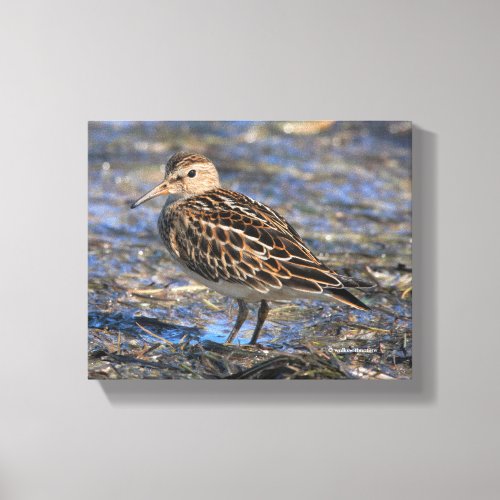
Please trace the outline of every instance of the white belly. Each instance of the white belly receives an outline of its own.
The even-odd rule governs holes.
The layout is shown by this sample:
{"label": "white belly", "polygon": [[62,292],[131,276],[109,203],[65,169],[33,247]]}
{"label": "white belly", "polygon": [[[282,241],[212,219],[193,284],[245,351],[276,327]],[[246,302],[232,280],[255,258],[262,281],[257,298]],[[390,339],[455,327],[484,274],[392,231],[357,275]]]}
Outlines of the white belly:
{"label": "white belly", "polygon": [[324,300],[325,296],[319,293],[310,293],[298,291],[285,286],[279,289],[272,288],[266,293],[260,292],[248,286],[240,284],[227,282],[222,280],[215,282],[207,280],[187,267],[179,260],[175,259],[178,266],[185,274],[193,280],[223,295],[238,299],[242,299],[248,302],[258,302],[262,300],[278,301],[285,300],[291,300],[299,298],[304,298]]}
{"label": "white belly", "polygon": [[259,292],[247,286],[235,283],[231,283],[220,280],[219,282],[215,282],[207,280],[184,265],[178,262],[179,266],[186,275],[193,280],[223,295],[238,299],[242,299],[249,302],[256,302],[264,299],[266,297]]}

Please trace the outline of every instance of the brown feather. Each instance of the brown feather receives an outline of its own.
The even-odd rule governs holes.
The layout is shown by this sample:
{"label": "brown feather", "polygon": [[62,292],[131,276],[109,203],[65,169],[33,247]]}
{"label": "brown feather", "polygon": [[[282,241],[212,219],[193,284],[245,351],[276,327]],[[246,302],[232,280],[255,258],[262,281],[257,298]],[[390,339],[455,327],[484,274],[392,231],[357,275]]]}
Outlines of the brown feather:
{"label": "brown feather", "polygon": [[326,291],[339,300],[352,303],[354,307],[360,307],[361,302],[353,296],[338,292],[346,286],[360,286],[356,280],[341,277],[321,263],[307,247],[296,231],[275,211],[241,194],[219,188],[175,203],[163,210],[159,221],[160,233],[170,251],[184,261],[189,268],[204,278],[216,282],[220,280],[243,284],[263,293],[272,288],[287,287],[301,292],[320,293]]}

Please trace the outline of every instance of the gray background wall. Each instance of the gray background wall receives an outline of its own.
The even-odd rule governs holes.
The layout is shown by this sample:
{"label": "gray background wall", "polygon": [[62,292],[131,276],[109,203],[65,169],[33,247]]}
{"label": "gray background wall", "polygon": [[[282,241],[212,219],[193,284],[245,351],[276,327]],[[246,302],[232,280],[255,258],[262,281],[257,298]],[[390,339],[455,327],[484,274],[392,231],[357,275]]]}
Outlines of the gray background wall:
{"label": "gray background wall", "polygon": [[[498,498],[499,434],[498,361],[500,332],[498,318],[499,193],[500,183],[498,155],[500,3],[493,1],[257,1],[224,1],[2,2],[0,9],[2,180],[0,184],[1,230],[0,499],[179,498]],[[409,119],[417,125],[415,136],[415,380],[408,383],[170,383],[166,382],[102,383],[86,380],[86,121],[110,119],[240,119]]]}

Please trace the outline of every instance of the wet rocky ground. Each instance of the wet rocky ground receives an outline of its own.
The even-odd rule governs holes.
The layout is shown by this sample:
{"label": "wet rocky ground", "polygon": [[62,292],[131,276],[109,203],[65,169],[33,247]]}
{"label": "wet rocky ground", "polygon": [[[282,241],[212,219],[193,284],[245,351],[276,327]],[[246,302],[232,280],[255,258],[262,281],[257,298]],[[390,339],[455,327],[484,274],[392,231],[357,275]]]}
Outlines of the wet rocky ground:
{"label": "wet rocky ground", "polygon": [[[91,122],[89,126],[89,379],[150,378],[154,379],[257,378],[407,379],[411,377],[412,330],[411,217],[411,125],[406,122],[267,122]],[[277,209],[299,232],[317,256],[335,270],[372,281],[377,287],[357,295],[372,308],[369,312],[357,311],[334,302],[304,301],[274,303],[257,347],[248,345],[256,317],[253,309],[234,346],[223,345],[238,312],[234,302],[187,279],[171,262],[159,238],[155,224],[163,201],[156,199],[132,211],[129,204],[161,180],[166,159],[177,150],[199,152],[211,158],[217,166],[224,186],[244,193]]]}

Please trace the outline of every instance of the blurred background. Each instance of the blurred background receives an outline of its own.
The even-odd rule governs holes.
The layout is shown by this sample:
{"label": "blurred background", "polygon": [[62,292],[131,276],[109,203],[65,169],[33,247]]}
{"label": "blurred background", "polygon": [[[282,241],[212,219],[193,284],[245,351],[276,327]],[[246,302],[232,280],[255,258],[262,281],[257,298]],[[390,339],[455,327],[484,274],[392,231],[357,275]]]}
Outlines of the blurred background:
{"label": "blurred background", "polygon": [[[334,303],[299,301],[289,304],[274,304],[260,340],[272,350],[292,355],[313,349],[332,354],[336,349],[371,348],[374,352],[368,355],[351,352],[340,355],[348,376],[365,377],[382,374],[392,378],[409,377],[411,373],[411,122],[344,122],[322,121],[314,122],[89,122],[89,377],[93,378],[149,377],[157,378],[218,376],[195,363],[185,370],[178,366],[193,361],[179,358],[181,347],[225,340],[237,313],[232,301],[193,283],[173,266],[160,240],[156,224],[164,199],[155,199],[132,212],[129,204],[162,180],[167,159],[178,150],[205,154],[217,165],[223,186],[243,193],[278,210],[291,223],[319,258],[340,273],[363,277],[377,284],[375,291],[358,294],[373,310],[366,314]],[[253,312],[238,337],[242,345],[248,342],[256,319]],[[253,358],[242,361],[244,368],[262,360]],[[140,362],[126,362],[124,353]],[[148,354],[139,354],[156,345]]]}

